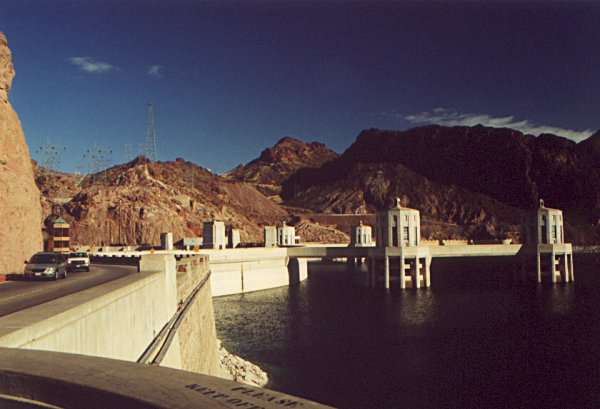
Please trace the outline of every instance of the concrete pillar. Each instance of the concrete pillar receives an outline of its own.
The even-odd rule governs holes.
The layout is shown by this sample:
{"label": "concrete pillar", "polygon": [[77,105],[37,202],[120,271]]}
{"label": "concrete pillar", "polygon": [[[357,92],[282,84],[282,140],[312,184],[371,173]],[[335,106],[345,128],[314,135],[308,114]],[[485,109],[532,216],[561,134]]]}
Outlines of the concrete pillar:
{"label": "concrete pillar", "polygon": [[553,250],[551,253],[550,266],[550,270],[552,283],[556,283],[556,273],[555,275],[556,269],[556,256]]}
{"label": "concrete pillar", "polygon": [[570,257],[570,267],[571,281],[574,281],[574,274],[573,259],[573,255],[571,252]]}
{"label": "concrete pillar", "polygon": [[420,280],[420,261],[418,257],[415,258],[414,279],[413,277],[414,288],[420,288],[421,285]]}
{"label": "concrete pillar", "polygon": [[424,285],[427,289],[431,286],[430,279],[430,267],[432,260],[431,256],[427,255],[425,259],[425,268]]}
{"label": "concrete pillar", "polygon": [[176,261],[174,255],[170,254],[150,254],[141,256],[139,264],[139,273],[161,271],[165,273],[165,290],[167,321],[173,316],[177,309],[177,294],[176,271]]}
{"label": "concrete pillar", "polygon": [[538,249],[537,254],[537,272],[536,270],[537,276],[537,282],[540,283],[542,282],[541,273],[541,266],[540,253]]}
{"label": "concrete pillar", "polygon": [[400,276],[399,274],[400,280],[400,287],[401,289],[405,289],[406,287],[406,282],[405,265],[405,261],[404,256],[401,256],[400,259]]}
{"label": "concrete pillar", "polygon": [[384,275],[385,273],[384,280],[384,285],[385,289],[389,289],[390,287],[390,273],[389,258],[390,257],[386,256],[384,258]]}
{"label": "concrete pillar", "polygon": [[563,271],[564,269],[563,280],[565,282],[569,282],[569,271],[568,254],[569,253],[565,252],[563,262]]}

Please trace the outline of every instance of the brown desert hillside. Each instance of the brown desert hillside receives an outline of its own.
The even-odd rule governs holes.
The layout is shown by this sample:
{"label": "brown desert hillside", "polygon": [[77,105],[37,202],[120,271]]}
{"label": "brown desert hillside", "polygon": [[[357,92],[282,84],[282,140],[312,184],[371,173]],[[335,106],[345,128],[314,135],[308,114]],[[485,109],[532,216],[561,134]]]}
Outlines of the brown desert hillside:
{"label": "brown desert hillside", "polygon": [[[87,176],[80,182],[81,188],[62,208],[62,217],[72,224],[72,236],[75,243],[94,245],[113,243],[134,244],[159,243],[160,232],[172,232],[176,241],[184,237],[201,236],[203,220],[218,219],[240,228],[243,241],[260,241],[262,237],[262,225],[277,223],[287,219],[287,212],[260,193],[251,185],[239,182],[229,182],[192,163],[179,159],[167,162],[152,162],[143,157],[139,157],[129,163],[118,165],[97,174]],[[41,184],[42,191],[52,191]],[[55,211],[47,220],[57,216]]]}

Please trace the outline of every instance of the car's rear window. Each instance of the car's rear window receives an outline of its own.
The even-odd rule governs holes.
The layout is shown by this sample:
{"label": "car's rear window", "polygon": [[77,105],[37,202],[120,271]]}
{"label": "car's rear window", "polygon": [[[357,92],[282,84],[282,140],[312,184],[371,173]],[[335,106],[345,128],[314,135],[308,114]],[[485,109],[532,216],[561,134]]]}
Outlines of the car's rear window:
{"label": "car's rear window", "polygon": [[30,263],[37,264],[52,263],[56,263],[58,258],[58,255],[52,254],[36,254],[31,257],[30,262]]}

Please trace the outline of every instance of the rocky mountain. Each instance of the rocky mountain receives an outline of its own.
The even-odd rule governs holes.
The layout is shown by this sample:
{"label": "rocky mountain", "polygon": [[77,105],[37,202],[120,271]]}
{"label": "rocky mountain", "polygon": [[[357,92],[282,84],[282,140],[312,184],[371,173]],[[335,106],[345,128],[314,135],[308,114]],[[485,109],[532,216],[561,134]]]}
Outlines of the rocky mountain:
{"label": "rocky mountain", "polygon": [[11,59],[11,54],[4,34],[0,32],[0,218],[4,227],[0,230],[0,274],[23,272],[23,261],[29,258],[34,252],[42,250],[42,233],[41,226],[42,212],[40,202],[40,193],[35,184],[32,165],[30,161],[29,152],[19,119],[8,100],[8,95],[15,73]]}
{"label": "rocky mountain", "polygon": [[277,196],[281,191],[282,183],[298,170],[306,168],[318,168],[329,161],[335,159],[338,155],[323,144],[318,142],[307,143],[290,137],[283,137],[273,147],[265,149],[258,158],[245,165],[241,165],[224,175],[229,180],[241,181],[253,184],[259,191],[268,196]]}
{"label": "rocky mountain", "polygon": [[83,179],[82,175],[59,172],[39,166],[36,161],[32,160],[34,172],[35,182],[41,193],[42,217],[42,222],[46,222],[47,216],[54,213],[58,213],[58,209],[64,204],[71,200],[81,189],[80,183]]}
{"label": "rocky mountain", "polygon": [[[480,125],[472,127],[427,126],[404,131],[386,131],[372,129],[361,132],[354,143],[339,157],[317,169],[301,169],[284,182],[282,195],[287,205],[309,208],[316,212],[351,213],[367,213],[381,208],[395,197],[402,197],[405,205],[420,209],[424,218],[466,226],[468,235],[484,236],[518,235],[518,226],[521,209],[533,207],[542,197],[549,206],[565,209],[569,216],[566,221],[583,226],[597,225],[600,217],[600,169],[590,146],[596,146],[598,134],[579,144],[553,135],[530,136],[511,129],[489,128]],[[588,232],[593,236],[600,233],[597,227]]]}
{"label": "rocky mountain", "polygon": [[[203,168],[182,159],[166,162],[152,162],[143,157],[139,157],[129,163],[118,165],[96,174],[87,176],[79,182],[80,187],[71,199],[62,206],[62,217],[72,224],[72,242],[90,245],[98,245],[112,243],[134,244],[159,243],[160,232],[172,232],[176,241],[184,237],[201,236],[203,221],[211,219],[221,219],[229,225],[240,227],[243,241],[262,241],[262,225],[278,223],[288,218],[287,212],[264,196],[252,186],[246,183],[226,181]],[[57,180],[38,178],[38,182],[48,182],[55,186]],[[45,218],[47,222],[57,216],[56,209]],[[40,189],[44,192],[52,192],[42,183]],[[64,186],[70,182],[62,180]],[[66,186],[63,191],[70,191]]]}

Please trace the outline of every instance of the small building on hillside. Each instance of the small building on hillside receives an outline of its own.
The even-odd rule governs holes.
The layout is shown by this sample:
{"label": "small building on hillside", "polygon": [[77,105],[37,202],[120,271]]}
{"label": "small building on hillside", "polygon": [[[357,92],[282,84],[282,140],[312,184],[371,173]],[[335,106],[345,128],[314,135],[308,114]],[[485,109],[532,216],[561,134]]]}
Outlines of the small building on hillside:
{"label": "small building on hillside", "polygon": [[228,231],[228,248],[236,248],[240,245],[241,239],[240,230],[239,228],[235,228],[231,226]]}
{"label": "small building on hillside", "polygon": [[161,249],[166,250],[173,250],[174,246],[173,245],[173,234],[170,232],[164,232],[160,234],[161,248]]}
{"label": "small building on hillside", "polygon": [[264,239],[265,247],[276,247],[278,242],[277,237],[277,228],[274,226],[264,226]]}
{"label": "small building on hillside", "polygon": [[227,246],[227,237],[225,233],[225,225],[223,221],[218,221],[213,220],[209,221],[205,221],[203,224],[203,248],[212,249],[225,249]]}
{"label": "small building on hillside", "polygon": [[286,225],[286,222],[283,222],[282,226],[277,228],[277,232],[278,244],[280,246],[292,246],[298,244],[300,239],[295,232],[295,227]]}

